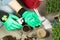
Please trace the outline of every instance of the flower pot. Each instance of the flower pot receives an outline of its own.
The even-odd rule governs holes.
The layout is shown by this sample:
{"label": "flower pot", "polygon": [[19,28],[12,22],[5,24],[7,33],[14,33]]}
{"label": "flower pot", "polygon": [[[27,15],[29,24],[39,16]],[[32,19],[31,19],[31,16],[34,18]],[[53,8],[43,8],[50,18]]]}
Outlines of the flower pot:
{"label": "flower pot", "polygon": [[24,32],[28,32],[32,30],[32,28],[27,25],[24,25],[23,30]]}
{"label": "flower pot", "polygon": [[49,32],[42,28],[41,28],[37,30],[37,34],[38,38],[44,38],[49,36]]}

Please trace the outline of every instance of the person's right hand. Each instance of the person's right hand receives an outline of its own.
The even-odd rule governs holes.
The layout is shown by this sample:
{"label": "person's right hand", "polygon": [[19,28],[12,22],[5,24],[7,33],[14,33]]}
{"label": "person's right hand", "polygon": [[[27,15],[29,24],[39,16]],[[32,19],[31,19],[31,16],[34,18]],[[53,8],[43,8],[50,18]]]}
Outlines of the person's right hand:
{"label": "person's right hand", "polygon": [[23,20],[24,18],[25,23],[28,23],[26,24],[34,28],[40,26],[42,23],[41,19],[40,21],[38,16],[35,12],[31,11],[25,11],[22,15]]}

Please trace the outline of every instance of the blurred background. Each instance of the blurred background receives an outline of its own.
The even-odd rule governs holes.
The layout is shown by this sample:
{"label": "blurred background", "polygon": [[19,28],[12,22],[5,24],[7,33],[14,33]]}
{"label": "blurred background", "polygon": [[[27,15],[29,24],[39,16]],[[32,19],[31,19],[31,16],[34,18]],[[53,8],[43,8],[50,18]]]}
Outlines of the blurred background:
{"label": "blurred background", "polygon": [[[59,20],[60,18],[57,18],[60,15],[60,0],[47,0],[46,4],[47,3],[46,8],[47,9],[46,12],[48,14],[48,16],[51,16],[49,18],[51,17],[51,20],[54,19],[55,16],[57,18]],[[60,40],[60,22],[56,22],[56,21],[52,22],[53,29],[52,29],[52,40]],[[52,17],[53,17],[53,18]]]}

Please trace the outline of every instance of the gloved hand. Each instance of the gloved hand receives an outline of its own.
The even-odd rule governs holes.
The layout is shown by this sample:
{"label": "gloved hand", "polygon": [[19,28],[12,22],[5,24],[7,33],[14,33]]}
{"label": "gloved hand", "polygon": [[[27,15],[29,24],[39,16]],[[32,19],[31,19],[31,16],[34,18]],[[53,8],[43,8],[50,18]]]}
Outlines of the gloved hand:
{"label": "gloved hand", "polygon": [[17,22],[18,19],[20,19],[16,16],[12,14],[9,14],[3,11],[0,11],[0,15],[1,15],[0,19],[3,23],[3,24],[7,30],[15,30],[23,28],[22,27],[22,25]]}
{"label": "gloved hand", "polygon": [[30,26],[34,28],[42,24],[42,21],[39,20],[38,16],[35,12],[31,11],[25,11],[22,15],[22,16],[24,19],[25,23],[26,23]]}

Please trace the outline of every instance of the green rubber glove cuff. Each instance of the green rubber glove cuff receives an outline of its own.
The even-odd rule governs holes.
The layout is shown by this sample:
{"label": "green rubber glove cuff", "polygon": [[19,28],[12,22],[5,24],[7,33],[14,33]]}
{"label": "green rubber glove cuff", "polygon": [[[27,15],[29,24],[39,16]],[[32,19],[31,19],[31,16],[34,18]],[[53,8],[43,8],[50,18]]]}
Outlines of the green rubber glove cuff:
{"label": "green rubber glove cuff", "polygon": [[[22,25],[17,23],[18,22],[14,22],[19,19],[18,17],[12,14],[9,14],[9,16],[6,22],[3,22],[4,25],[6,29],[10,31],[13,30],[21,29],[22,27]],[[13,23],[18,24],[17,26],[13,25],[15,24]],[[8,24],[9,24],[9,25],[8,26]],[[19,26],[18,27],[18,25],[19,25]]]}
{"label": "green rubber glove cuff", "polygon": [[39,20],[38,16],[35,12],[31,11],[25,11],[22,16],[27,24],[32,27],[34,28],[42,24],[42,22],[43,21]]}

